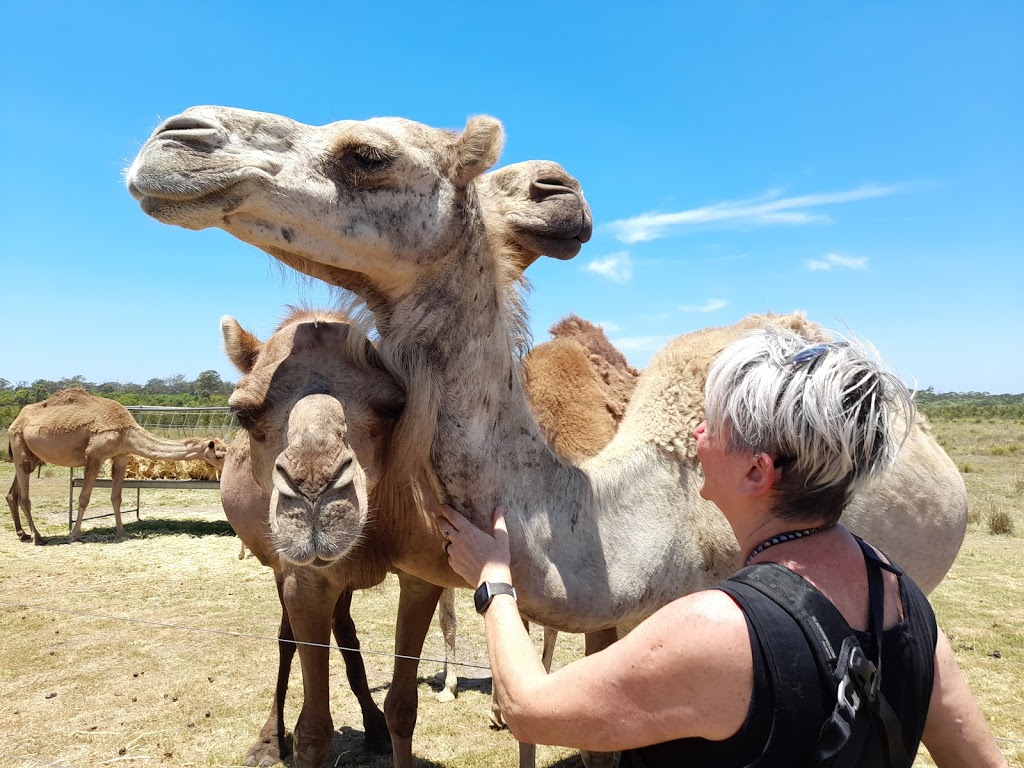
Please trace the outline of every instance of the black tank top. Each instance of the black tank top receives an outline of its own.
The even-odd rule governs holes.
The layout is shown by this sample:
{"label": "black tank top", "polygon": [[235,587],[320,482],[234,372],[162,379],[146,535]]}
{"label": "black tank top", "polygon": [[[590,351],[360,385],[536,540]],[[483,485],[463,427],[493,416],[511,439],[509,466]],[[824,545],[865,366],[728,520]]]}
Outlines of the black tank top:
{"label": "black tank top", "polygon": [[[680,739],[623,752],[620,768],[799,768],[812,765],[821,726],[831,714],[836,702],[835,686],[828,687],[818,674],[813,655],[797,622],[769,597],[738,595],[725,582],[715,587],[727,592],[744,611],[752,650],[754,684],[747,716],[737,733],[721,742],[697,738]],[[900,720],[905,748],[912,757],[920,743],[932,690],[937,629],[934,614],[925,596],[908,576],[899,576],[904,619],[883,633],[882,690]],[[761,626],[787,626],[787,648],[768,648]],[[855,632],[862,646],[871,658],[875,656],[874,641],[867,632]]]}

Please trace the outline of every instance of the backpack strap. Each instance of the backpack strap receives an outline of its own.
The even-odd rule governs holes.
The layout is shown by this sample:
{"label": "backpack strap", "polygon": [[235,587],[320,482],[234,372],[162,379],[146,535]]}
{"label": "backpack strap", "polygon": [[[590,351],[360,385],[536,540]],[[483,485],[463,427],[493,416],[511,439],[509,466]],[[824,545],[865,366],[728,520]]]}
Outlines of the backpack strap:
{"label": "backpack strap", "polygon": [[789,613],[803,632],[823,680],[828,680],[837,686],[837,702],[830,718],[825,722],[819,735],[818,759],[820,764],[843,768],[855,765],[867,737],[869,713],[880,721],[885,735],[890,768],[910,767],[912,761],[904,748],[899,720],[881,692],[880,662],[884,613],[884,594],[880,568],[901,573],[878,558],[872,549],[858,539],[865,558],[869,583],[870,631],[875,641],[877,663],[866,656],[854,632],[834,605],[802,577],[777,564],[767,563],[744,568],[728,580],[754,587]]}

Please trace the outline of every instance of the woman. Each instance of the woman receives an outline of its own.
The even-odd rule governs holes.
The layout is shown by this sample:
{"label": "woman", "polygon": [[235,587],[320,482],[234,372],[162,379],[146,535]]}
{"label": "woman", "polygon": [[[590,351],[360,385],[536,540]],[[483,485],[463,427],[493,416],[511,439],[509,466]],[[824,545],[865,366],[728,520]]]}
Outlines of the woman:
{"label": "woman", "polygon": [[[837,523],[854,489],[891,463],[914,413],[911,394],[864,349],[844,341],[812,345],[792,331],[766,328],[749,334],[728,347],[713,365],[706,386],[706,420],[694,432],[704,477],[700,495],[716,504],[731,524],[750,574],[769,574],[775,563],[802,577],[836,608],[866,652],[881,664],[881,692],[898,719],[891,749],[913,757],[922,739],[939,766],[1006,766],[924,597],[908,577],[899,574]],[[731,582],[683,597],[665,606],[609,648],[547,675],[521,620],[513,593],[505,586],[478,589],[478,611],[482,609],[495,689],[511,732],[521,741],[569,746],[592,751],[624,751],[623,766],[797,766],[814,764],[824,722],[844,709],[835,689],[815,674],[809,642],[770,596],[740,592]],[[452,508],[442,506],[438,518],[452,566],[471,584],[511,585],[508,538],[502,509],[495,510],[492,536],[476,528]],[[876,725],[864,744],[865,764],[884,765],[885,730]],[[881,573],[875,606],[885,634],[870,635],[869,573]]]}

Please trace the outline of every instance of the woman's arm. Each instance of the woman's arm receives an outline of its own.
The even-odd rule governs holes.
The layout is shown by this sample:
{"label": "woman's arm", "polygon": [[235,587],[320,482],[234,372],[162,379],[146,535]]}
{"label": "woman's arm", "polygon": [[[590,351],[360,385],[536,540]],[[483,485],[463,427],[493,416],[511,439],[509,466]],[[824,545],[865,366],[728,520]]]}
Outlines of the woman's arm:
{"label": "woman's arm", "polygon": [[922,740],[939,768],[1006,768],[1007,762],[996,745],[985,719],[956,662],[955,656],[946,637],[940,629],[936,646],[934,684]]}
{"label": "woman's arm", "polygon": [[[561,745],[597,751],[615,751],[691,736],[721,739],[736,733],[747,715],[753,680],[751,652],[745,618],[733,601],[722,592],[709,591],[682,598],[666,606],[608,649],[573,663],[548,675],[523,625],[516,601],[509,596],[496,595],[484,618],[495,693],[510,731],[521,741]],[[486,580],[510,582],[507,535],[501,510],[495,512],[493,538],[476,528],[455,511],[443,506],[437,522],[453,543],[448,549],[452,567],[474,585]]]}

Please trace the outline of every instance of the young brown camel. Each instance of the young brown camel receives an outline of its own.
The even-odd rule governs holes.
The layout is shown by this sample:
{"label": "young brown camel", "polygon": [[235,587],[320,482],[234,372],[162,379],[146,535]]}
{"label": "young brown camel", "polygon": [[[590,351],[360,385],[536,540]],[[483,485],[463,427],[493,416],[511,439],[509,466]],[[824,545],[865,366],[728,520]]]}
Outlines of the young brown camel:
{"label": "young brown camel", "polygon": [[[463,585],[449,570],[428,510],[412,514],[373,501],[395,419],[403,407],[404,397],[389,375],[363,349],[354,354],[347,338],[352,332],[344,316],[326,312],[293,312],[266,343],[261,343],[229,317],[223,320],[224,342],[230,358],[244,375],[230,401],[243,427],[232,446],[222,473],[222,501],[228,520],[257,558],[274,569],[282,609],[277,686],[271,712],[245,764],[271,765],[285,755],[283,704],[294,647],[290,640],[322,644],[332,622],[336,639],[343,648],[360,648],[349,612],[353,590],[380,582],[389,566],[400,568],[401,599],[396,630],[396,654],[418,656],[423,639],[440,590],[430,584]],[[571,334],[536,347],[524,361],[532,385],[545,393],[555,389],[554,382],[579,395],[569,409],[575,414],[569,425],[613,424],[628,395],[628,385],[609,386],[602,377],[617,363],[593,352],[574,339],[582,327],[601,340],[604,333],[578,318],[574,325],[557,325],[551,333]],[[371,514],[357,532],[329,528],[324,515],[294,521],[281,519],[281,488],[308,487],[310,466],[331,456],[324,478],[353,459],[366,473]],[[295,749],[303,764],[315,765],[322,756],[319,742],[333,727],[320,725],[327,711],[326,680],[327,650],[301,645],[299,651],[305,687],[303,710],[295,729]],[[349,682],[362,708],[367,748],[378,752],[388,735],[383,718],[372,702],[359,653],[343,651]],[[319,564],[302,565],[293,542],[317,529],[329,543],[357,543],[337,559],[334,552],[318,551]],[[416,663],[397,664],[389,698],[400,712],[415,703]],[[566,441],[553,411],[543,423],[553,442],[581,446],[579,455],[594,455],[603,447],[582,434]],[[310,441],[310,430],[323,432],[325,424],[342,425],[334,441]],[[597,429],[589,438],[602,441],[607,430]],[[580,419],[588,408],[598,414],[596,419]],[[623,378],[636,375],[624,362]],[[404,506],[416,502],[403,494]]]}
{"label": "young brown camel", "polygon": [[[624,420],[611,444],[599,456],[575,466],[552,454],[534,422],[518,371],[515,352],[522,342],[523,312],[501,290],[510,264],[482,209],[474,179],[496,161],[503,137],[498,121],[473,117],[459,135],[396,119],[344,121],[319,128],[275,116],[220,107],[199,107],[164,122],[144,146],[128,174],[128,187],[147,213],[164,222],[193,228],[220,227],[301,271],[355,291],[373,311],[380,336],[380,357],[402,383],[408,399],[396,429],[393,455],[405,476],[429,469],[442,496],[482,528],[488,526],[494,505],[506,506],[515,581],[524,615],[546,626],[571,631],[626,630],[674,598],[725,577],[738,565],[737,545],[719,512],[699,498],[700,472],[690,432],[700,420],[704,369],[691,365],[683,339],[669,344],[642,374]],[[920,476],[916,494],[884,493],[875,486],[854,498],[846,521],[857,532],[859,520],[876,519],[883,535],[867,535],[894,555],[925,588],[938,582],[958,550],[966,521],[966,494],[957,470],[930,436],[921,437],[921,452],[905,452],[900,462],[919,462],[905,476]],[[551,230],[568,231],[582,202],[578,189],[555,181],[536,189],[537,197],[565,214]],[[796,319],[811,339],[820,331],[801,317]]]}
{"label": "young brown camel", "polygon": [[18,508],[23,509],[36,545],[45,543],[32,520],[29,481],[31,473],[40,463],[86,468],[78,504],[77,519],[70,537],[71,542],[80,540],[82,522],[99,470],[108,458],[112,463],[112,485],[111,496],[117,538],[126,538],[121,518],[122,487],[128,462],[133,454],[152,459],[186,460],[202,459],[217,467],[224,465],[225,447],[220,438],[187,438],[179,440],[160,438],[142,428],[123,405],[112,400],[92,395],[78,386],[54,394],[42,402],[25,406],[9,427],[10,456],[15,465],[16,476],[7,497],[17,535],[24,541],[29,540],[21,525]]}

